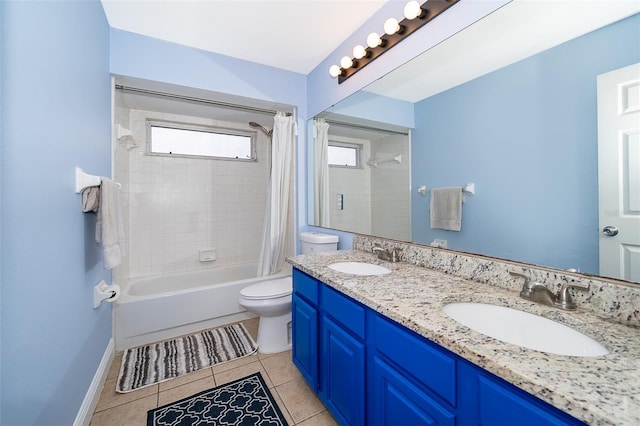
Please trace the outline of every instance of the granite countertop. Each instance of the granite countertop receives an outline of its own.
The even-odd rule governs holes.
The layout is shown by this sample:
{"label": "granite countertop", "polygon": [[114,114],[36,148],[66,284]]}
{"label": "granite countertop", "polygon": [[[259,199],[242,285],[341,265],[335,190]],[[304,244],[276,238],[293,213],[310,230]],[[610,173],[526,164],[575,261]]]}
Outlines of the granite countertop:
{"label": "granite countertop", "polygon": [[[640,329],[613,322],[585,310],[567,311],[530,302],[519,297],[517,292],[457,277],[408,263],[391,263],[380,260],[371,253],[355,250],[343,250],[310,255],[301,255],[287,259],[292,265],[391,319],[558,408],[589,424],[640,425]],[[549,354],[506,343],[476,332],[448,317],[442,310],[442,306],[453,302],[481,302],[515,308],[551,319],[567,325],[602,343],[610,350],[608,355],[597,357],[577,357]],[[326,265],[345,261],[360,261],[382,265],[392,270],[390,274],[375,276],[359,276],[333,271]]]}

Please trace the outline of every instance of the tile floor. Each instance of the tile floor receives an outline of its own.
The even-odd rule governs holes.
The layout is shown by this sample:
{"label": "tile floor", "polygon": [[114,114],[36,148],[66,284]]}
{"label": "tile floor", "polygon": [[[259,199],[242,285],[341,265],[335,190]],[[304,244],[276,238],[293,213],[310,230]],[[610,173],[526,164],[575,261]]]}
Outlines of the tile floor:
{"label": "tile floor", "polygon": [[[125,426],[146,425],[147,411],[202,391],[260,371],[266,383],[287,421],[290,425],[311,426],[333,426],[337,424],[331,415],[309,387],[291,360],[291,351],[277,354],[256,354],[205,369],[165,382],[124,394],[115,393],[115,385],[121,361],[122,353],[116,354],[90,426]],[[256,340],[258,318],[242,322]]]}

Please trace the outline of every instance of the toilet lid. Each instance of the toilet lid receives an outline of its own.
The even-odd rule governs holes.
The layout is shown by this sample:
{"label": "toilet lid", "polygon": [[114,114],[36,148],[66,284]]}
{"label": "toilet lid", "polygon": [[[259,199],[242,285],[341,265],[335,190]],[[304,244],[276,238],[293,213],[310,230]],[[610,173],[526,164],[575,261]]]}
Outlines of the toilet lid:
{"label": "toilet lid", "polygon": [[281,279],[265,281],[246,287],[240,291],[240,294],[247,299],[268,299],[280,297],[288,295],[292,293],[292,281],[291,277],[286,277]]}

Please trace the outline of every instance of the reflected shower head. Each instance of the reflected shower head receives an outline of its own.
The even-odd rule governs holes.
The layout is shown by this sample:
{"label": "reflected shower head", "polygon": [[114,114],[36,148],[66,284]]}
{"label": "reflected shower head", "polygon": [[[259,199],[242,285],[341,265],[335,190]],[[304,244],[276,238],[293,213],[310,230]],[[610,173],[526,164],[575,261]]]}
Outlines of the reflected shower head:
{"label": "reflected shower head", "polygon": [[272,135],[273,130],[268,130],[264,127],[258,123],[254,122],[249,122],[248,124],[252,127],[257,128],[267,135],[269,137],[273,136]]}

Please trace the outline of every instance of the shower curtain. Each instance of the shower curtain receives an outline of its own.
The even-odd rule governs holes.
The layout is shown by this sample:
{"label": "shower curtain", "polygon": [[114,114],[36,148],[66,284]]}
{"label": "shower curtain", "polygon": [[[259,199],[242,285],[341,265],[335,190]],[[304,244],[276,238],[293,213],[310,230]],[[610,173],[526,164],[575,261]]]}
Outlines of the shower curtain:
{"label": "shower curtain", "polygon": [[314,121],[314,142],[314,211],[315,225],[325,227],[329,227],[329,189],[328,146],[328,133],[329,125],[323,118],[316,118]]}
{"label": "shower curtain", "polygon": [[295,120],[291,117],[282,112],[278,112],[274,118],[274,127],[272,137],[271,171],[270,184],[263,228],[262,243],[258,266],[258,276],[265,276],[279,272],[282,268],[284,260],[284,254],[287,220],[292,182],[293,156],[293,147],[296,128]]}

